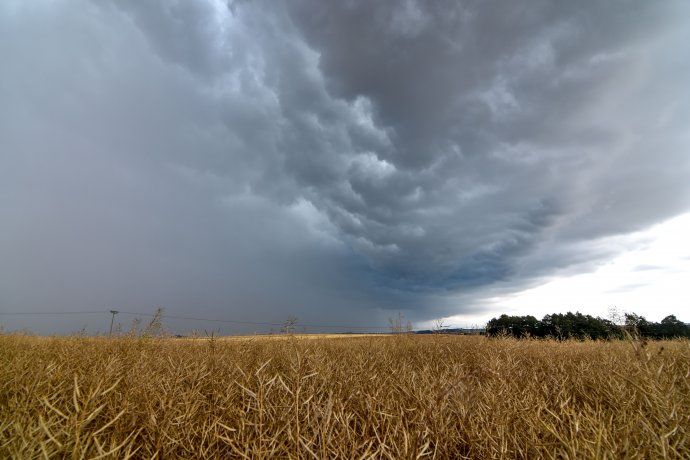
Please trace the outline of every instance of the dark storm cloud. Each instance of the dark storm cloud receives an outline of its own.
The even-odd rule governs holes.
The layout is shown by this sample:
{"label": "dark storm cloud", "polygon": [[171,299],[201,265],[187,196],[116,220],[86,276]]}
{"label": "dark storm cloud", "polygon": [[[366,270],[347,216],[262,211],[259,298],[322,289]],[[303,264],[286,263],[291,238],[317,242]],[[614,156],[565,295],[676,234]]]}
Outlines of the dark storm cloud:
{"label": "dark storm cloud", "polygon": [[247,319],[284,318],[289,312],[316,321],[371,323],[400,308],[417,318],[466,312],[497,289],[514,290],[561,271],[582,271],[624,249],[597,244],[606,236],[630,233],[688,210],[690,199],[687,122],[690,118],[688,6],[681,2],[532,2],[516,4],[485,2],[293,2],[284,6],[266,2],[160,2],[5,2],[0,10],[0,203],[2,207],[0,300],[7,311],[49,305],[53,309],[163,305],[176,312],[204,311]]}
{"label": "dark storm cloud", "polygon": [[[402,210],[394,209],[406,192],[382,187],[378,190],[360,188],[363,198],[382,202],[381,193],[390,192],[393,234],[401,218],[407,223],[411,213],[432,209],[446,211],[429,219],[411,217],[425,231],[422,250],[439,250],[450,258],[449,268],[457,267],[456,278],[488,280],[514,275],[517,256],[527,255],[548,237],[574,241],[631,231],[687,209],[688,158],[684,116],[689,111],[685,79],[690,71],[690,61],[681,46],[686,37],[685,17],[678,4],[598,2],[565,6],[546,2],[510,5],[470,2],[462,4],[377,2],[375,7],[362,3],[342,2],[336,7],[319,2],[302,2],[293,15],[310,44],[321,53],[321,65],[332,94],[349,99],[367,96],[376,109],[376,121],[392,130],[395,147],[379,155],[398,170],[408,193],[423,197],[419,203],[406,203]],[[438,265],[434,263],[432,276],[438,276]]]}

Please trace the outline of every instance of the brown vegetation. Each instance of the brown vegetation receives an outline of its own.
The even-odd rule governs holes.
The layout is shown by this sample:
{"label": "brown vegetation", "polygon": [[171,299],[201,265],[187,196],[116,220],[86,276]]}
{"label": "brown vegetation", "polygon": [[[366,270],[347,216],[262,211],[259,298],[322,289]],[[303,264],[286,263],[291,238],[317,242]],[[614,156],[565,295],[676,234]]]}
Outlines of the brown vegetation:
{"label": "brown vegetation", "polygon": [[145,458],[204,457],[241,458],[578,458],[690,458],[690,346],[688,341],[642,342],[547,341],[455,336],[377,336],[337,339],[244,340],[240,341],[139,338],[48,338],[0,335],[0,457]]}

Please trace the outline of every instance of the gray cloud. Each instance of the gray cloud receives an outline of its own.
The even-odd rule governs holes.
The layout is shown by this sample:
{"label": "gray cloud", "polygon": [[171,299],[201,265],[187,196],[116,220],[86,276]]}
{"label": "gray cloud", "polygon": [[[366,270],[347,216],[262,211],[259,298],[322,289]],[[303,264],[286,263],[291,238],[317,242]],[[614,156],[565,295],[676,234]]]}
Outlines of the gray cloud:
{"label": "gray cloud", "polygon": [[400,309],[416,319],[473,311],[483,298],[499,290],[515,290],[562,271],[583,271],[625,249],[596,245],[604,236],[628,234],[688,210],[690,199],[687,123],[690,112],[687,12],[686,3],[621,2],[498,4],[483,2],[296,2],[283,6],[261,2],[124,2],[6,2],[0,9],[0,105],[0,205],[3,211],[0,239],[0,300],[3,309],[87,309],[116,305],[136,310],[162,304],[170,311],[269,321],[292,313],[313,322],[373,323]]}

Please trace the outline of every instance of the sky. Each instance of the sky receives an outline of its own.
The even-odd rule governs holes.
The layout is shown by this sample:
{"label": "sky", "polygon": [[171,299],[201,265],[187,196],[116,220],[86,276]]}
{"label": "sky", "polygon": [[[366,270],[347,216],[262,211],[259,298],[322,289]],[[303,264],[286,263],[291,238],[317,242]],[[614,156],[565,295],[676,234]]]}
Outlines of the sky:
{"label": "sky", "polygon": [[[0,312],[153,311],[161,305],[169,315],[279,324],[291,314],[302,323],[354,327],[384,326],[399,311],[421,328],[442,317],[450,326],[480,324],[500,313],[541,315],[574,310],[605,317],[614,308],[659,320],[669,313],[690,322],[690,15],[689,2],[609,1],[554,2],[442,1],[162,1],[4,0],[0,4]],[[4,329],[28,328],[43,333],[107,329],[109,314],[0,316]],[[171,329],[211,328],[219,324],[170,320]],[[223,323],[223,332],[238,333],[269,327]]]}

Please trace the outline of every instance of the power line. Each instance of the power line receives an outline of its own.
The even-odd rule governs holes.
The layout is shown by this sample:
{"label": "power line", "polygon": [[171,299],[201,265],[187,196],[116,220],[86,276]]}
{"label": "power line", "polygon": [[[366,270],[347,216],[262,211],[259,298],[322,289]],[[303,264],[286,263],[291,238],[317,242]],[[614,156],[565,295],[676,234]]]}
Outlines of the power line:
{"label": "power line", "polygon": [[[197,321],[244,325],[267,326],[283,327],[285,323],[246,321],[193,317],[182,316],[163,314],[162,317],[170,319],[174,319],[190,321]],[[111,314],[111,311],[102,310],[100,311],[77,311],[55,312],[0,312],[0,315],[64,315],[87,314]],[[356,329],[362,330],[381,329],[389,329],[389,326],[354,326],[326,324],[309,324],[297,323],[296,326],[315,328]],[[152,317],[156,315],[153,314],[138,312],[123,311],[121,310],[117,313],[126,315]]]}
{"label": "power line", "polygon": [[0,311],[0,315],[63,315],[86,314],[101,314],[108,313],[105,311],[77,311],[55,312],[4,312]]}
{"label": "power line", "polygon": [[[285,323],[257,322],[249,321],[228,320],[180,316],[163,314],[162,317],[172,319],[196,321],[212,322],[236,324],[249,325],[276,326],[284,326]],[[359,326],[337,325],[309,324],[298,323],[295,325],[298,326],[316,328],[332,328],[355,329],[390,329],[386,326]],[[152,317],[156,315],[147,313],[141,313],[122,311],[118,313],[139,316],[143,316]]]}

